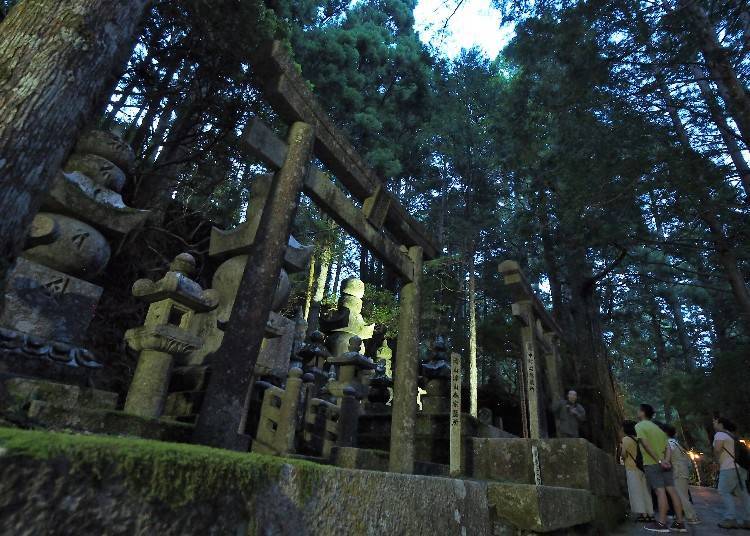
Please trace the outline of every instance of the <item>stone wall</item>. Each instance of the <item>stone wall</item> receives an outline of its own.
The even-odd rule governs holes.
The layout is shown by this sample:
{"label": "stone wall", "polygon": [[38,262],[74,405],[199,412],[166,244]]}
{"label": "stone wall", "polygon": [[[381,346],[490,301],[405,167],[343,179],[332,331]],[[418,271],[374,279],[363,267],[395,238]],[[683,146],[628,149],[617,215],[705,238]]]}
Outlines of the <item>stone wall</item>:
{"label": "stone wall", "polygon": [[296,536],[344,534],[360,535],[401,534],[480,535],[491,534],[486,486],[480,482],[341,469],[299,461],[199,447],[130,439],[19,431],[0,428],[0,533],[17,535],[48,534],[271,535],[292,534]]}

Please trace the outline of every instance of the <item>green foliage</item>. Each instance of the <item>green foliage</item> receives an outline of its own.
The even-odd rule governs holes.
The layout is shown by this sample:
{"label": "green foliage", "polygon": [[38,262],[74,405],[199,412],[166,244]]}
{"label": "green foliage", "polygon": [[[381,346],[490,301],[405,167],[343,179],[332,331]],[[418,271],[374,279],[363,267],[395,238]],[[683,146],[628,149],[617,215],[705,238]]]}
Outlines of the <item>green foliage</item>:
{"label": "green foliage", "polygon": [[395,338],[398,334],[399,304],[393,292],[386,290],[379,289],[371,284],[365,284],[365,291],[363,299],[364,304],[362,313],[367,322],[376,324],[378,331],[383,332],[385,338]]}

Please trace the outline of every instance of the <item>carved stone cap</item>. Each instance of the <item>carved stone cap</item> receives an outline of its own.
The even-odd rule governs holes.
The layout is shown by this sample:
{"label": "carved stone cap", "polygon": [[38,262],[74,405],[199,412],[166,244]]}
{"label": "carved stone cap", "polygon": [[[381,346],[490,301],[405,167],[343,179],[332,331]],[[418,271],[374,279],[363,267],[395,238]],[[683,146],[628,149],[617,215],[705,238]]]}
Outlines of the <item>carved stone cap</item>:
{"label": "carved stone cap", "polygon": [[143,326],[127,330],[125,334],[125,339],[128,344],[133,350],[138,351],[149,350],[162,352],[174,355],[181,355],[197,349],[202,346],[202,339],[176,326],[169,324],[163,324],[152,326]]}
{"label": "carved stone cap", "polygon": [[195,267],[195,261],[191,255],[184,253],[177,256],[170,266],[170,271],[161,279],[155,282],[148,279],[141,279],[136,281],[132,288],[133,295],[149,303],[167,299],[171,299],[197,312],[204,312],[209,311],[217,307],[219,303],[219,294],[213,289],[203,290],[199,284],[188,277],[183,270],[194,271]]}

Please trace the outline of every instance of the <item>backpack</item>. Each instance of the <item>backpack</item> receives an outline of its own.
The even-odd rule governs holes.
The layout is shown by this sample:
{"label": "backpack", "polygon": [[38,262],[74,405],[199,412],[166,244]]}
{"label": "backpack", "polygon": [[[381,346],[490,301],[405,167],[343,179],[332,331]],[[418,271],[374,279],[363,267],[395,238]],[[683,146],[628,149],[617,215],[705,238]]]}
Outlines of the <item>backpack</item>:
{"label": "backpack", "polygon": [[732,439],[734,443],[734,457],[729,453],[726,448],[724,449],[734,461],[736,465],[750,472],[750,448],[733,434],[728,434]]}
{"label": "backpack", "polygon": [[643,455],[640,446],[640,439],[636,438],[630,438],[635,440],[636,444],[636,454],[635,459],[629,452],[628,454],[634,462],[636,466],[640,471],[644,472]]}

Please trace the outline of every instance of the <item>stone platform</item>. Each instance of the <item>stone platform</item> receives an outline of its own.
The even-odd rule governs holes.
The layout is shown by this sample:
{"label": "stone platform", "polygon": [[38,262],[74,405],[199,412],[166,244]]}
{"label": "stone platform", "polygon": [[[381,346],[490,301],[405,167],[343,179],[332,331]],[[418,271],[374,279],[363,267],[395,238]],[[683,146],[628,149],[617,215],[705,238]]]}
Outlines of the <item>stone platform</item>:
{"label": "stone platform", "polygon": [[[581,463],[587,456],[592,464],[599,455],[578,441],[558,449],[570,462],[563,472],[552,472],[554,454],[541,455],[551,480],[566,486],[495,480],[507,466],[517,480],[528,479],[528,473],[518,470],[518,463],[506,464],[501,452],[522,448],[515,440],[478,439],[483,470],[488,472],[486,479],[457,479],[356,469],[367,464],[384,470],[387,452],[352,448],[335,449],[333,460],[339,467],[300,460],[226,451],[199,446],[129,438],[28,431],[0,428],[0,525],[16,535],[49,534],[230,534],[245,535],[270,534],[304,536],[339,534],[366,535],[410,535],[414,534],[520,536],[535,534],[606,534],[597,504],[609,483],[594,483],[602,474],[585,476]],[[496,465],[485,460],[487,452],[499,457]],[[433,464],[422,471],[441,467]],[[511,441],[502,447],[497,441]],[[594,485],[594,492],[582,488]]]}

